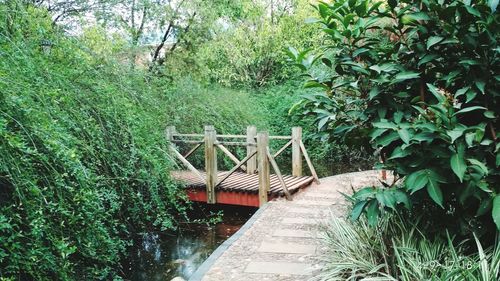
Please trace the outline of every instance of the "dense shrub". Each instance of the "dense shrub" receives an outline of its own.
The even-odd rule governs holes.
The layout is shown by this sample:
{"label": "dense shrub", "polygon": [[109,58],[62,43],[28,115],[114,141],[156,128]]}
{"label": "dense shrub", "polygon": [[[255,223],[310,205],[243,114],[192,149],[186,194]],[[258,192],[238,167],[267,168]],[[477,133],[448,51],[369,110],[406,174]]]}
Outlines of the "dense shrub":
{"label": "dense shrub", "polygon": [[382,210],[413,210],[412,214],[424,216],[422,223],[428,231],[440,231],[444,226],[460,234],[472,230],[493,235],[500,226],[500,181],[499,106],[500,60],[498,43],[500,14],[496,11],[497,1],[390,1],[386,2],[359,0],[344,0],[331,3],[320,3],[317,7],[321,28],[329,37],[322,50],[312,57],[304,52],[289,52],[297,65],[306,70],[320,63],[328,69],[319,75],[312,72],[306,86],[322,88],[327,92],[303,104],[308,110],[316,112],[319,127],[334,136],[356,137],[371,141],[374,148],[379,149],[386,161],[379,167],[395,171],[397,181],[386,188],[370,187],[361,190],[353,196],[356,201],[352,216],[355,219],[365,212],[370,223],[375,224]]}
{"label": "dense shrub", "polygon": [[[179,219],[184,221],[185,199],[177,185],[168,176],[173,163],[167,154],[163,131],[167,124],[178,125],[180,131],[202,130],[204,124],[214,124],[222,132],[243,131],[248,123],[259,123],[253,117],[252,101],[247,93],[216,89],[207,90],[186,80],[173,85],[157,77],[153,77],[139,69],[131,70],[129,65],[120,63],[121,41],[108,38],[99,28],[87,29],[80,38],[70,38],[59,33],[51,23],[50,18],[45,11],[9,1],[0,5],[0,276],[24,280],[85,280],[108,279],[119,273],[119,262],[134,233],[152,228],[165,230],[175,228]],[[52,45],[49,49],[41,45]]]}

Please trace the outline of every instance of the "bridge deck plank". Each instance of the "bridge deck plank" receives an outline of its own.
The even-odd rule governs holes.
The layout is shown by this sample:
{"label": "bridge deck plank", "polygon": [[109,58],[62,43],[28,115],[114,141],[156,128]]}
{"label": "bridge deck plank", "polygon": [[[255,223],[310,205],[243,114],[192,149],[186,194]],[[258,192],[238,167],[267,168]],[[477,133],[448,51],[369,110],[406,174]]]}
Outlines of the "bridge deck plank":
{"label": "bridge deck plank", "polygon": [[[216,192],[218,191],[241,192],[245,193],[258,194],[258,175],[256,174],[251,175],[241,172],[236,172],[231,175],[216,188]],[[187,171],[173,171],[171,174],[173,178],[186,184],[186,188],[197,189],[203,190],[206,188],[205,183],[195,176],[193,172]],[[283,177],[286,185],[292,194],[302,188],[311,184],[314,179],[312,176],[307,176],[295,177],[287,175]],[[270,174],[270,188],[269,195],[278,196],[283,196],[284,194],[278,178],[276,174]],[[223,178],[227,171],[218,171],[218,178],[219,180]],[[205,178],[205,173],[201,171],[200,172]]]}

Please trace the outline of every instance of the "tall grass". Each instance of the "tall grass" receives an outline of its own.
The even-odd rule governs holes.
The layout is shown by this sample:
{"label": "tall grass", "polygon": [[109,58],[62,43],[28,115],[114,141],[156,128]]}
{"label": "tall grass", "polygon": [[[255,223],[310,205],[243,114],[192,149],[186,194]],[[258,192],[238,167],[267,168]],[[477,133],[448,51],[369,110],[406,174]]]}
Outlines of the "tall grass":
{"label": "tall grass", "polygon": [[[328,251],[323,257],[326,266],[319,276],[314,280],[400,280],[405,281],[428,280],[467,280],[490,281],[498,280],[500,272],[500,249],[498,242],[492,247],[487,249],[483,248],[478,238],[474,236],[475,241],[455,241],[451,236],[446,239],[427,237],[412,225],[396,217],[382,219],[376,228],[370,227],[364,220],[357,223],[340,218],[332,218],[328,224],[322,231],[322,240]],[[476,247],[470,247],[471,243]]]}

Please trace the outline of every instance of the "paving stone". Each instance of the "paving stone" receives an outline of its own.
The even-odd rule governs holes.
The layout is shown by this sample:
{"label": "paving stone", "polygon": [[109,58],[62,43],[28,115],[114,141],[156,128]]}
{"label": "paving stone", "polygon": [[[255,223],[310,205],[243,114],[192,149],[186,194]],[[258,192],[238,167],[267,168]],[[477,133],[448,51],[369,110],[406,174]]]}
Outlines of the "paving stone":
{"label": "paving stone", "polygon": [[316,224],[322,221],[316,218],[283,218],[281,222],[285,224]]}
{"label": "paving stone", "polygon": [[298,200],[293,203],[294,204],[299,205],[316,206],[332,206],[337,202],[329,201],[323,201],[305,200]]}
{"label": "paving stone", "polygon": [[265,241],[261,243],[258,252],[280,253],[289,254],[314,254],[316,251],[316,246],[307,244],[288,243],[276,242],[269,242]]}
{"label": "paving stone", "polygon": [[309,200],[319,200],[330,199],[334,199],[338,200],[343,198],[342,195],[333,193],[333,194],[324,193],[318,192],[320,193],[307,193],[304,197],[304,199]]}
{"label": "paving stone", "polygon": [[274,236],[283,237],[289,237],[308,238],[314,238],[315,236],[316,235],[312,233],[314,232],[304,230],[284,229],[278,229],[274,231],[272,235]]}
{"label": "paving stone", "polygon": [[308,214],[317,214],[321,212],[321,210],[318,210],[314,208],[296,207],[292,207],[287,209],[287,212],[291,213]]}
{"label": "paving stone", "polygon": [[301,275],[311,275],[313,270],[313,265],[305,263],[280,262],[279,262],[250,262],[245,269],[245,272],[250,273],[276,274]]}

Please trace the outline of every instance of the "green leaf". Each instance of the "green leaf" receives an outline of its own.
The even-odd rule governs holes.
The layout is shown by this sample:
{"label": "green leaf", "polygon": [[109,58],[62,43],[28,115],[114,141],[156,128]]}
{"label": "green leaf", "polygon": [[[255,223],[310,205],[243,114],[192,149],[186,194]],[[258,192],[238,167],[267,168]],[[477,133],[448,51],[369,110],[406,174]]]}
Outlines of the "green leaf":
{"label": "green leaf", "polygon": [[396,83],[411,79],[415,79],[420,77],[420,72],[406,71],[404,72],[398,73],[394,78],[393,84],[394,83]]}
{"label": "green leaf", "polygon": [[354,205],[352,210],[351,213],[351,219],[354,221],[358,219],[363,211],[368,201],[362,200],[364,201],[359,201]]}
{"label": "green leaf", "polygon": [[366,187],[354,193],[352,197],[357,200],[365,200],[372,197],[376,193],[376,189],[375,189],[372,187]]}
{"label": "green leaf", "polygon": [[471,14],[477,17],[481,17],[481,13],[478,10],[471,6],[467,5],[465,5],[466,10]]}
{"label": "green leaf", "polygon": [[411,208],[411,206],[409,198],[407,193],[400,190],[394,190],[393,193],[393,195],[397,203],[403,203],[406,209],[410,210]]}
{"label": "green leaf", "polygon": [[391,155],[388,159],[389,160],[393,159],[402,158],[407,156],[411,153],[407,150],[404,150],[400,147],[399,146],[395,148]]}
{"label": "green leaf", "polygon": [[457,127],[450,131],[448,131],[446,132],[448,136],[450,136],[452,144],[457,139],[463,135],[465,128],[461,128]]}
{"label": "green leaf", "polygon": [[443,208],[444,208],[443,203],[443,197],[441,189],[438,183],[438,182],[431,178],[429,178],[429,180],[427,184],[427,191],[432,200],[436,203]]}
{"label": "green leaf", "polygon": [[476,159],[470,158],[469,158],[466,160],[473,165],[477,166],[482,170],[484,175],[488,175],[489,172],[487,166],[482,162]]}
{"label": "green leaf", "polygon": [[396,65],[392,63],[383,63],[385,64],[377,65],[373,65],[369,67],[371,69],[375,71],[380,74],[382,72],[390,72],[396,70]]}
{"label": "green leaf", "polygon": [[431,84],[427,83],[426,85],[427,87],[430,91],[436,98],[440,103],[444,102],[446,99],[442,92],[439,91],[438,88]]}
{"label": "green leaf", "polygon": [[483,81],[476,81],[475,84],[479,90],[480,90],[483,95],[485,94],[485,82]]}
{"label": "green leaf", "polygon": [[477,96],[477,92],[473,90],[470,90],[466,92],[466,103],[470,102],[472,100]]}
{"label": "green leaf", "polygon": [[450,164],[453,171],[457,176],[459,178],[460,182],[463,182],[463,177],[464,177],[467,166],[464,159],[462,154],[457,153],[453,155],[450,160]]}
{"label": "green leaf", "polygon": [[399,128],[398,133],[401,139],[405,144],[409,144],[410,140],[410,132],[406,129],[400,129]]}
{"label": "green leaf", "polygon": [[401,21],[404,24],[409,24],[416,23],[416,21],[423,20],[423,21],[428,20],[430,20],[430,18],[426,13],[422,12],[416,12],[418,13],[407,14],[402,16]]}
{"label": "green leaf", "polygon": [[378,95],[381,91],[380,92],[380,88],[375,86],[375,87],[372,88],[369,93],[369,100],[371,100],[377,96],[378,96]]}
{"label": "green leaf", "polygon": [[466,87],[462,88],[456,91],[458,92],[455,93],[455,97],[458,97],[466,93],[467,93],[467,91],[471,88],[469,87]]}
{"label": "green leaf", "polygon": [[466,142],[468,146],[468,147],[472,147],[473,145],[473,144],[476,134],[475,132],[468,132],[470,133],[466,133],[465,138]]}
{"label": "green leaf", "polygon": [[470,106],[472,107],[467,107],[462,109],[458,111],[454,114],[452,115],[454,116],[465,113],[477,110],[486,110],[486,108],[481,106]]}
{"label": "green leaf", "polygon": [[428,50],[434,45],[442,41],[444,38],[440,36],[431,36],[433,37],[429,37],[428,41],[427,39],[427,43],[426,45]]}
{"label": "green leaf", "polygon": [[322,130],[326,123],[329,121],[330,117],[331,116],[327,116],[322,118],[321,118],[319,122],[318,123],[318,129],[319,131]]}
{"label": "green leaf", "polygon": [[391,190],[382,189],[377,192],[376,197],[377,201],[383,206],[390,207],[388,208],[395,209],[396,203],[396,201],[394,197],[391,193]]}
{"label": "green leaf", "polygon": [[497,227],[497,231],[498,229],[500,232],[500,195],[496,195],[493,201],[492,214],[493,219]]}
{"label": "green leaf", "polygon": [[435,59],[439,57],[438,55],[434,54],[426,54],[426,55],[422,57],[418,63],[419,68],[422,65],[434,60]]}
{"label": "green leaf", "polygon": [[397,125],[391,122],[384,120],[379,121],[381,122],[374,122],[372,123],[373,127],[377,128],[386,129],[390,129],[397,130]]}
{"label": "green leaf", "polygon": [[484,111],[484,116],[487,118],[491,119],[495,119],[495,113],[492,111],[486,111],[485,113]]}
{"label": "green leaf", "polygon": [[390,144],[396,140],[400,138],[397,132],[391,132],[390,133],[384,136],[380,137],[376,139],[376,145],[384,147]]}
{"label": "green leaf", "polygon": [[412,173],[406,177],[405,181],[405,185],[408,191],[409,190],[410,190],[412,194],[417,191],[423,188],[428,182],[428,175],[426,171],[427,170],[421,170]]}
{"label": "green leaf", "polygon": [[377,201],[378,200],[371,200],[367,208],[366,213],[367,218],[369,225],[374,226],[377,224],[378,217],[379,213],[379,207]]}
{"label": "green leaf", "polygon": [[493,204],[491,198],[485,198],[487,199],[482,199],[478,209],[476,213],[476,216],[481,216],[488,212],[490,210],[491,210]]}
{"label": "green leaf", "polygon": [[497,7],[499,3],[499,0],[488,0],[488,4],[492,12],[492,13],[496,12]]}

